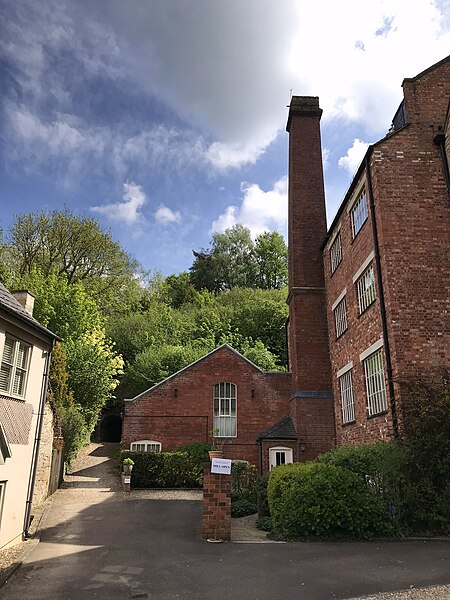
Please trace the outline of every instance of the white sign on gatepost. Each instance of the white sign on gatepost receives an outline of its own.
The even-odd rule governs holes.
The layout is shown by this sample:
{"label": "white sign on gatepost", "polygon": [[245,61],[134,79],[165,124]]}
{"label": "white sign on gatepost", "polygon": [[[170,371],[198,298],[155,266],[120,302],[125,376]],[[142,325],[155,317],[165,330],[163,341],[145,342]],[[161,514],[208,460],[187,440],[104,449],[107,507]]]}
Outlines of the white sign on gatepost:
{"label": "white sign on gatepost", "polygon": [[231,467],[232,461],[229,459],[213,458],[211,462],[211,473],[230,475],[231,473]]}

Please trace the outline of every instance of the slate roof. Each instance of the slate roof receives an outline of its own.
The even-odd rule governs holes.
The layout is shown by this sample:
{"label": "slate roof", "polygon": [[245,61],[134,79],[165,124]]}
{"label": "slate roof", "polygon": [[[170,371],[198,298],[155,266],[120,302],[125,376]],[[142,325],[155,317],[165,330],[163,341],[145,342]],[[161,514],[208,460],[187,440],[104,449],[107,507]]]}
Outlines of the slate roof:
{"label": "slate roof", "polygon": [[44,334],[48,337],[54,339],[59,340],[60,338],[55,334],[42,325],[24,309],[14,296],[7,290],[4,285],[0,283],[0,309],[2,309],[6,312],[17,318],[28,325]]}
{"label": "slate roof", "polygon": [[286,416],[264,432],[258,436],[257,440],[270,439],[283,440],[281,439],[290,440],[296,440],[298,436],[291,418],[290,416]]}

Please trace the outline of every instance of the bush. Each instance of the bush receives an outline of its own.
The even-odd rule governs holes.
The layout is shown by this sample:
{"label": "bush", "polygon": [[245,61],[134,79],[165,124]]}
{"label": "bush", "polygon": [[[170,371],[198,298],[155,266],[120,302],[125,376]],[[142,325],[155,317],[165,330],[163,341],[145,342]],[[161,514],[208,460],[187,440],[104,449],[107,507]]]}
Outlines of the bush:
{"label": "bush", "polygon": [[272,529],[272,522],[270,517],[266,516],[267,517],[261,517],[257,519],[256,524],[257,528],[263,531],[270,532]]}
{"label": "bush", "polygon": [[209,462],[209,454],[208,454],[211,449],[211,444],[204,442],[195,442],[183,445],[176,448],[176,452],[182,452],[187,453],[194,465],[203,466],[204,463]]}
{"label": "bush", "polygon": [[231,489],[232,497],[239,499],[244,499],[249,501],[253,504],[256,504],[256,489],[258,477],[256,466],[245,461],[234,461],[232,464],[232,470]]}
{"label": "bush", "polygon": [[256,504],[251,502],[244,498],[242,498],[237,500],[231,504],[231,516],[234,518],[238,518],[254,514],[257,510]]}
{"label": "bush", "polygon": [[121,462],[126,458],[131,458],[134,462],[132,481],[132,488],[195,488],[201,487],[203,478],[203,466],[194,463],[188,453],[182,452],[161,452],[157,453],[137,452],[125,450],[121,452]]}
{"label": "bush", "polygon": [[385,518],[382,504],[377,496],[370,491],[360,477],[344,468],[332,465],[308,462],[310,463],[295,463],[276,468],[271,472],[268,485],[269,504],[273,527],[283,536],[288,539],[311,538],[355,538],[360,539],[372,537],[385,531]]}
{"label": "bush", "polygon": [[261,518],[270,517],[270,513],[267,494],[268,482],[269,476],[269,472],[259,477],[257,487],[257,498],[258,516]]}

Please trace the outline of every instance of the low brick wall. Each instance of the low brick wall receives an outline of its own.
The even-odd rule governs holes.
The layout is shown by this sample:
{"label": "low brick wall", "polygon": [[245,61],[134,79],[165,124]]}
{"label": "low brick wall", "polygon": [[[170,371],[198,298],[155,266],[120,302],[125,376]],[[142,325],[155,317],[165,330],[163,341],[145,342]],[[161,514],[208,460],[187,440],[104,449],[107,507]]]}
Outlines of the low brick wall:
{"label": "low brick wall", "polygon": [[210,472],[210,462],[205,467],[204,472],[203,495],[203,509],[201,535],[203,539],[219,539],[225,541],[231,541],[231,476],[218,474],[214,474]]}

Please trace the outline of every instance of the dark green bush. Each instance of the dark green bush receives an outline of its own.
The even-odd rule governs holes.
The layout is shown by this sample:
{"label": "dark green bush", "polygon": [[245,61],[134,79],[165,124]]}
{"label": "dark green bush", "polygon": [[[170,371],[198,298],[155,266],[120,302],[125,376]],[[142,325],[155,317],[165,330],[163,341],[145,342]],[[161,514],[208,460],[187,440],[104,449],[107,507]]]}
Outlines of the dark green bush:
{"label": "dark green bush", "polygon": [[268,487],[269,504],[273,527],[283,536],[290,539],[313,538],[348,538],[365,539],[385,532],[386,520],[382,504],[377,496],[370,491],[360,477],[344,468],[332,465],[308,462],[291,464],[273,469],[270,475]]}
{"label": "dark green bush", "polygon": [[157,453],[137,452],[125,450],[121,452],[121,462],[128,457],[134,461],[134,465],[131,482],[133,488],[190,488],[201,487],[203,479],[203,467],[193,461],[191,456],[187,453],[181,452],[161,452]]}
{"label": "dark green bush", "polygon": [[256,524],[257,528],[263,531],[270,532],[272,529],[272,522],[270,517],[266,516],[265,517],[261,517],[257,519]]}
{"label": "dark green bush", "polygon": [[261,518],[270,517],[270,513],[267,494],[268,482],[269,476],[269,472],[259,477],[257,487],[257,498],[258,516]]}
{"label": "dark green bush", "polygon": [[256,505],[256,491],[258,476],[256,466],[245,461],[234,461],[232,465],[231,487],[232,497],[238,499],[245,499]]}
{"label": "dark green bush", "polygon": [[257,510],[256,504],[244,498],[242,498],[237,500],[231,504],[231,516],[234,518],[238,518],[254,514]]}

